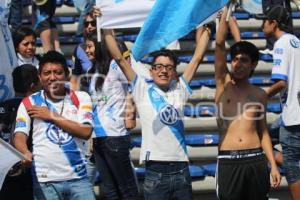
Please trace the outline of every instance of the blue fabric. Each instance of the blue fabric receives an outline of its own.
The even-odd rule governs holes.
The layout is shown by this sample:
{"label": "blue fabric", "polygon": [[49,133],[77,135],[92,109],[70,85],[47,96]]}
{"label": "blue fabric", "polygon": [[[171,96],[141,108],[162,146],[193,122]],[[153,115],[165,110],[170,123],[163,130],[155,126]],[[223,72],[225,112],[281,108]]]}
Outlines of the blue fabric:
{"label": "blue fabric", "polygon": [[87,200],[95,200],[95,196],[94,194],[92,185],[89,182],[87,178],[83,178],[85,179],[76,179],[67,181],[53,182],[42,183],[34,182],[33,187],[34,196],[34,200],[49,200],[47,199],[56,200],[66,199]]}
{"label": "blue fabric", "polygon": [[229,0],[216,0],[212,1],[206,0],[157,0],[149,14],[140,32],[134,45],[132,50],[134,58],[138,61],[142,59],[145,55],[149,53],[159,49],[184,36],[194,29],[203,22],[227,4]]}

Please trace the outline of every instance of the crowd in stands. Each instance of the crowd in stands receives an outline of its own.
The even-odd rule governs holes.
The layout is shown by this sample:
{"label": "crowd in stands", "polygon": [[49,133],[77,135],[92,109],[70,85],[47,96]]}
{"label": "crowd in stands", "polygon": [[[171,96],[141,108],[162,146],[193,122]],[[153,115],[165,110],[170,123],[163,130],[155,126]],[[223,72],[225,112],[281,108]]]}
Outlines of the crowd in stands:
{"label": "crowd in stands", "polygon": [[[217,198],[224,200],[255,199],[267,199],[271,187],[278,188],[281,181],[281,175],[277,166],[283,166],[291,195],[294,200],[300,199],[300,85],[299,70],[296,66],[300,61],[300,41],[293,33],[290,0],[275,1],[263,0],[264,19],[262,29],[268,40],[265,53],[272,54],[274,61],[271,75],[274,82],[266,91],[248,82],[259,61],[259,50],[254,44],[242,40],[236,19],[232,16],[226,22],[227,6],[219,13],[217,27],[214,32],[215,24],[208,24],[195,29],[195,49],[191,60],[185,68],[182,75],[178,75],[176,68],[179,63],[176,53],[168,48],[151,53],[150,69],[136,66],[132,56],[125,43],[116,37],[114,30],[103,29],[100,43],[97,37],[96,18],[102,14],[98,7],[94,7],[95,1],[89,0],[80,10],[80,21],[77,35],[82,35],[84,40],[74,48],[72,58],[74,65],[70,68],[60,46],[58,30],[54,20],[56,0],[37,0],[32,3],[32,28],[22,26],[22,1],[11,0],[10,25],[18,64],[12,73],[15,98],[0,103],[4,111],[1,115],[1,138],[12,145],[27,158],[14,166],[7,175],[0,193],[0,199],[48,200],[49,199],[92,200],[96,198],[93,188],[97,178],[97,173],[101,174],[101,191],[106,199],[141,199],[140,192],[143,191],[143,198],[151,200],[178,199],[193,199],[191,178],[189,170],[189,158],[185,141],[183,117],[184,107],[192,93],[190,84],[205,55],[212,34],[216,31],[215,48],[215,101],[218,111],[217,122],[220,140],[218,148],[216,179],[216,190]],[[140,163],[145,165],[145,176],[142,191],[139,184],[130,155],[131,141],[130,132],[136,125],[137,115],[141,125],[142,138],[140,154]],[[269,98],[279,93],[282,106],[282,115],[276,122],[276,133],[269,134],[266,119],[266,106]],[[231,69],[227,69],[227,54],[225,44],[228,33],[230,29],[235,43],[230,47]],[[272,141],[274,135],[282,147],[282,151],[273,152]],[[43,54],[36,54],[37,38],[41,38]]]}

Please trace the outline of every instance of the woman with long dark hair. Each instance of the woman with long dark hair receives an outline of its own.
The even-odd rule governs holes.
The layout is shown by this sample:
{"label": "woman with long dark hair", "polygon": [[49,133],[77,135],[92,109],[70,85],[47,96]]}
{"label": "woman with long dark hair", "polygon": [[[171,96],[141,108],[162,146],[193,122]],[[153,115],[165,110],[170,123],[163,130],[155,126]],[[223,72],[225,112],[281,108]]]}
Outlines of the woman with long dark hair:
{"label": "woman with long dark hair", "polygon": [[[88,90],[95,104],[94,111],[94,129],[93,138],[94,152],[97,167],[101,174],[103,185],[103,191],[106,199],[138,199],[138,188],[130,158],[130,138],[127,130],[125,124],[126,97],[128,89],[128,81],[115,61],[111,59],[105,43],[101,42],[97,42],[95,35],[87,36],[85,50],[89,58],[93,64],[92,68],[88,71],[88,75],[83,82],[83,88]],[[119,47],[124,56],[130,63],[129,53],[125,44],[119,42]]]}

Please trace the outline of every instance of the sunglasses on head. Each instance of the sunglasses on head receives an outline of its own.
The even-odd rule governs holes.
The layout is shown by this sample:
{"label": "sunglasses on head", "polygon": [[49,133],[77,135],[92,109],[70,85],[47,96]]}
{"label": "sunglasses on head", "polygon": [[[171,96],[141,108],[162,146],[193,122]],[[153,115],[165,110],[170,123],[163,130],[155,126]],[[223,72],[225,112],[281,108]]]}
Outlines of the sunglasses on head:
{"label": "sunglasses on head", "polygon": [[89,24],[94,27],[96,26],[96,20],[92,20],[94,21],[86,21],[84,22],[84,26],[87,27],[89,26]]}

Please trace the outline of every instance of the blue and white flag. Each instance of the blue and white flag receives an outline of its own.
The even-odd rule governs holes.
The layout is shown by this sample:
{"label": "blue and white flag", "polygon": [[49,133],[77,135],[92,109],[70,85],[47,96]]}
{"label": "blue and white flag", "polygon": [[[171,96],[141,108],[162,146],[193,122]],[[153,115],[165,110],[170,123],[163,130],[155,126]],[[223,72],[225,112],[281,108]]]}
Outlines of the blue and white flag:
{"label": "blue and white flag", "polygon": [[241,3],[241,7],[246,11],[252,14],[261,14],[263,12],[262,7],[262,0],[242,0]]}
{"label": "blue and white flag", "polygon": [[12,84],[12,73],[13,69],[17,66],[17,60],[10,31],[8,24],[9,9],[10,5],[10,0],[1,0],[0,3],[0,50],[1,48],[0,55],[0,102],[13,97],[14,93],[13,87]]}
{"label": "blue and white flag", "polygon": [[156,0],[156,1],[143,26],[133,47],[132,51],[133,55],[136,60],[140,60],[147,54],[160,49],[160,48],[164,47],[173,41],[182,37],[198,27],[212,20],[212,16],[216,13],[227,4],[230,0]]}

